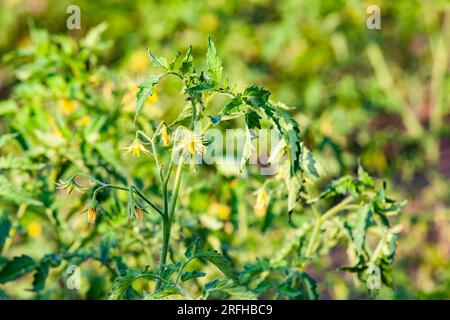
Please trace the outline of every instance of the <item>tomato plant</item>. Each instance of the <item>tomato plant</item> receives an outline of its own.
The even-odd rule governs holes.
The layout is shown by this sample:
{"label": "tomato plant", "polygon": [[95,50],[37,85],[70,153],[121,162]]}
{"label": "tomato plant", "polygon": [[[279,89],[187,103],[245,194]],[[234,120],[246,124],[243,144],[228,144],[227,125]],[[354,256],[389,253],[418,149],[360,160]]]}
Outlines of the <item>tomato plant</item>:
{"label": "tomato plant", "polygon": [[[42,181],[43,191],[58,187],[70,195],[80,192],[85,200],[85,223],[92,226],[87,236],[79,239],[68,230],[52,197],[36,200],[27,193],[20,191],[6,179],[2,182],[2,196],[19,206],[18,215],[29,206],[48,215],[53,226],[58,246],[56,251],[46,254],[38,262],[26,255],[1,260],[0,282],[7,283],[27,273],[34,273],[33,291],[38,293],[45,289],[46,279],[51,269],[60,267],[64,261],[77,264],[88,261],[97,261],[109,271],[112,283],[108,293],[109,299],[222,298],[318,299],[316,280],[312,274],[313,265],[337,247],[346,247],[349,264],[340,266],[341,270],[350,271],[365,283],[375,273],[386,286],[393,286],[392,270],[398,226],[391,226],[390,216],[397,214],[403,205],[387,195],[386,183],[375,180],[359,164],[357,176],[342,176],[323,187],[313,154],[302,140],[301,127],[289,112],[289,107],[270,98],[270,90],[252,84],[240,90],[224,76],[222,62],[212,41],[209,37],[204,70],[195,65],[191,46],[182,58],[178,55],[170,61],[149,51],[149,60],[163,72],[147,76],[139,86],[136,96],[136,111],[129,130],[128,146],[113,145],[124,153],[125,161],[135,156],[142,160],[145,170],[128,170],[110,156],[106,146],[98,143],[98,132],[103,132],[105,140],[123,134],[118,121],[119,109],[105,117],[100,107],[98,119],[73,140],[71,135],[77,133],[67,127],[79,124],[80,118],[72,124],[57,120],[51,129],[57,137],[65,137],[62,142],[53,137],[54,144],[34,155],[42,160],[30,162],[27,158],[2,157],[2,169],[12,175],[19,171],[32,173],[49,169],[45,159],[52,159],[51,175]],[[210,131],[243,123],[242,146],[235,169],[241,180],[255,179],[254,209],[256,215],[265,216],[270,206],[281,206],[282,215],[291,227],[291,232],[275,255],[256,259],[239,266],[227,255],[211,248],[204,231],[194,229],[190,237],[184,237],[180,228],[185,211],[179,203],[184,191],[183,174],[189,180],[204,173],[206,165],[203,156],[218,143]],[[15,91],[32,90],[33,86],[64,87],[69,96],[61,99],[59,103],[63,110],[72,110],[77,103],[98,108],[103,98],[98,91],[90,92],[90,84],[97,73],[91,69],[96,50],[103,48],[101,42],[96,48],[94,39],[102,32],[101,25],[85,38],[84,47],[76,48],[64,39],[50,40],[45,33],[36,32],[37,41],[47,45],[19,54],[17,58],[40,56],[17,72],[29,72]],[[150,121],[141,115],[165,79],[171,77],[180,82],[183,106],[174,120]],[[277,165],[269,178],[262,175],[261,165],[246,169],[246,164],[263,146],[254,147],[255,136],[273,128],[280,136],[279,141],[267,150],[271,153],[265,164]],[[127,252],[133,244],[123,245],[131,239],[140,243],[139,250],[150,256],[147,237],[157,239],[149,246],[158,248],[156,265],[133,263],[135,267],[128,266]],[[32,140],[34,134],[18,123],[14,125],[17,132],[3,138],[3,144],[12,139]],[[14,227],[8,215],[2,214],[2,247]],[[61,68],[56,75],[42,74],[32,68],[47,62]],[[224,275],[215,279],[208,275],[197,261],[206,261],[215,266]],[[79,148],[82,157],[65,152],[56,152],[63,146]],[[118,83],[111,101],[119,101],[124,94]],[[65,72],[80,76],[69,83],[60,75]],[[148,283],[140,293],[132,287],[135,281]],[[90,240],[100,235],[100,248],[89,247]],[[79,51],[74,62],[63,55],[71,50]],[[136,227],[140,230],[128,239],[128,231]],[[66,176],[66,171],[73,171],[74,167],[84,169]],[[57,65],[50,59],[62,59]],[[55,100],[62,94],[57,89]],[[184,242],[184,255],[179,253]],[[31,101],[41,97],[29,96]],[[11,108],[17,107],[12,99]],[[140,176],[130,176],[130,171]]]}

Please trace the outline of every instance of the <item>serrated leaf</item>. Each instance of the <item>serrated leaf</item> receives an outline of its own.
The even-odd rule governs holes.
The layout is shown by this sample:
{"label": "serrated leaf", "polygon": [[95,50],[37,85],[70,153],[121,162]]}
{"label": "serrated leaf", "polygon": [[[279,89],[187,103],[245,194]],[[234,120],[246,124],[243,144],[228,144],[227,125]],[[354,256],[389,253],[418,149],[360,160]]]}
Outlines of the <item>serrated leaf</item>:
{"label": "serrated leaf", "polygon": [[143,83],[139,86],[139,89],[136,95],[137,100],[136,105],[136,109],[135,118],[134,120],[135,122],[139,113],[143,107],[147,98],[153,95],[154,87],[159,81],[162,75],[163,74],[159,75],[152,75],[146,78]]}
{"label": "serrated leaf", "polygon": [[128,269],[123,276],[120,276],[116,278],[108,295],[108,300],[118,300],[122,298],[129,287],[136,279],[142,278],[157,279],[157,275],[137,269]]}
{"label": "serrated leaf", "polygon": [[219,83],[222,77],[223,68],[221,59],[218,57],[215,46],[210,36],[208,39],[207,61],[208,68],[208,72],[211,77],[217,85]]}
{"label": "serrated leaf", "polygon": [[261,126],[260,121],[261,117],[254,111],[252,111],[245,114],[245,121],[249,129],[254,129],[256,128],[261,129]]}
{"label": "serrated leaf", "polygon": [[3,211],[0,215],[0,248],[3,246],[5,242],[9,235],[11,226],[11,222],[7,213],[7,211]]}
{"label": "serrated leaf", "polygon": [[235,280],[233,281],[238,281],[237,275],[236,274],[233,270],[233,268],[229,260],[219,253],[218,252],[211,249],[207,249],[205,250],[201,250],[197,255],[197,257],[206,259],[207,260],[212,263],[218,268],[222,271],[222,273],[230,279]]}
{"label": "serrated leaf", "polygon": [[15,257],[4,266],[0,272],[0,283],[2,284],[7,282],[12,281],[27,273],[31,272],[36,266],[35,261],[30,257],[26,255]]}
{"label": "serrated leaf", "polygon": [[223,109],[223,113],[226,115],[230,115],[239,111],[240,108],[239,108],[242,104],[242,100],[238,98],[234,98],[227,103]]}
{"label": "serrated leaf", "polygon": [[46,280],[48,276],[50,267],[50,263],[49,261],[45,261],[40,263],[36,269],[36,273],[34,274],[32,291],[36,292],[40,291],[44,289]]}
{"label": "serrated leaf", "polygon": [[178,287],[174,285],[172,285],[168,287],[157,291],[147,295],[144,298],[144,300],[162,300],[172,295],[179,294],[180,294],[180,291]]}
{"label": "serrated leaf", "polygon": [[154,54],[149,50],[148,51],[149,57],[155,67],[161,67],[167,70],[169,67],[167,60],[164,57],[160,57]]}
{"label": "serrated leaf", "polygon": [[202,82],[186,89],[187,92],[192,94],[197,93],[201,93],[210,89],[214,88],[214,86],[215,86],[213,82]]}
{"label": "serrated leaf", "polygon": [[192,46],[190,46],[183,59],[180,66],[179,70],[182,76],[184,76],[193,72],[194,71],[194,67],[192,61],[193,61],[192,50]]}
{"label": "serrated leaf", "polygon": [[254,293],[249,290],[244,286],[237,284],[233,281],[229,279],[221,280],[216,279],[206,284],[203,289],[202,294],[204,299],[208,298],[211,292],[217,291],[221,291],[229,294],[232,298],[237,299],[246,299],[253,300],[258,298]]}
{"label": "serrated leaf", "polygon": [[293,176],[300,170],[301,148],[301,143],[300,130],[296,121],[284,110],[277,109],[269,103],[267,102],[270,95],[270,92],[266,89],[254,86],[249,86],[244,92],[244,98],[247,104],[252,107],[257,111],[263,112],[275,125],[285,141],[286,141],[287,149],[290,161],[291,175]]}
{"label": "serrated leaf", "polygon": [[308,172],[317,178],[320,178],[320,176],[317,170],[315,165],[316,161],[313,156],[310,150],[308,149],[304,146],[302,146],[303,148],[303,152],[306,153],[306,167]]}
{"label": "serrated leaf", "polygon": [[203,272],[193,271],[186,271],[188,272],[184,272],[181,277],[181,281],[183,281],[183,282],[193,278],[202,277],[203,277],[207,274]]}
{"label": "serrated leaf", "polygon": [[200,252],[202,248],[202,239],[200,238],[198,238],[196,239],[190,243],[186,250],[184,254],[186,258],[191,259],[198,255]]}

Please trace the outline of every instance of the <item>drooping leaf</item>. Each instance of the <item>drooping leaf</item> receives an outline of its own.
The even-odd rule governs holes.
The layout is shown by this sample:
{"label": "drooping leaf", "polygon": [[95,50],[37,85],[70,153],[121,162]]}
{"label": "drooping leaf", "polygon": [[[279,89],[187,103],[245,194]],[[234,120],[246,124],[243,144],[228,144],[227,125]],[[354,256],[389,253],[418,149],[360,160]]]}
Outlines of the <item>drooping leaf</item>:
{"label": "drooping leaf", "polygon": [[370,224],[370,220],[372,215],[372,210],[370,205],[365,205],[358,210],[353,230],[355,249],[360,255],[364,246],[366,235],[366,231]]}
{"label": "drooping leaf", "polygon": [[0,272],[0,283],[2,284],[7,282],[12,281],[27,273],[31,272],[36,266],[35,262],[30,256],[25,255],[15,257],[4,266]]}
{"label": "drooping leaf", "polygon": [[244,98],[246,103],[257,111],[264,113],[275,125],[283,138],[286,142],[288,155],[290,160],[291,175],[293,176],[300,170],[301,148],[301,143],[300,130],[296,121],[285,111],[274,107],[268,101],[270,94],[269,90],[255,86],[251,86],[244,90]]}
{"label": "drooping leaf", "polygon": [[210,36],[208,39],[207,61],[208,68],[208,72],[211,77],[217,85],[220,81],[222,77],[223,68],[221,59],[218,57],[215,46]]}
{"label": "drooping leaf", "polygon": [[308,172],[317,178],[320,178],[320,176],[317,170],[315,165],[316,161],[313,156],[310,150],[303,145],[302,146],[302,150],[306,157],[306,168]]}

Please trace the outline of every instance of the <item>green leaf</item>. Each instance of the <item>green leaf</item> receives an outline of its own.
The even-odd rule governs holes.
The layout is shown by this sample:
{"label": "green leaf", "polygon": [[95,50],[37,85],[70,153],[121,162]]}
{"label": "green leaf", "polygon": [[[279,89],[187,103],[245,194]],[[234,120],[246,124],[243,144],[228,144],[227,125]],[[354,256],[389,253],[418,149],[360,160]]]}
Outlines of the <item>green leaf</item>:
{"label": "green leaf", "polygon": [[372,187],[374,186],[374,182],[373,180],[370,176],[364,169],[359,160],[358,169],[358,179],[363,183],[370,187]]}
{"label": "green leaf", "polygon": [[[256,86],[257,85],[251,85],[245,89],[243,95],[253,100],[256,100],[256,101],[257,106],[258,105],[262,102],[268,102],[268,100],[270,96],[270,91],[264,88]],[[261,100],[259,101],[257,101],[257,100]]]}
{"label": "green leaf", "polygon": [[161,290],[159,290],[150,294],[148,294],[143,298],[146,300],[162,300],[168,297],[169,296],[177,294],[180,294],[180,291],[178,287],[174,285],[172,285],[168,287]]}
{"label": "green leaf", "polygon": [[261,117],[254,111],[252,111],[245,114],[245,121],[249,129],[254,129],[256,128],[261,129],[261,126],[260,121]]}
{"label": "green leaf", "polygon": [[27,273],[31,272],[36,266],[35,261],[31,257],[24,255],[15,257],[4,266],[0,272],[0,283],[2,284],[7,282],[12,281]]}
{"label": "green leaf", "polygon": [[117,300],[121,299],[124,295],[126,291],[132,284],[136,279],[142,278],[157,279],[157,275],[150,273],[137,269],[128,269],[123,276],[120,276],[116,278],[109,293],[108,298],[110,300]]}
{"label": "green leaf", "polygon": [[45,286],[45,282],[48,276],[50,267],[50,263],[49,261],[45,261],[40,263],[36,269],[36,273],[34,274],[32,291],[37,292],[43,290]]}
{"label": "green leaf", "polygon": [[176,56],[169,65],[169,70],[173,71],[176,63],[180,55],[180,51],[179,53],[178,51]]}
{"label": "green leaf", "polygon": [[297,123],[286,111],[276,108],[267,102],[270,95],[270,92],[266,89],[254,86],[251,86],[244,90],[244,98],[247,104],[252,107],[257,111],[263,112],[275,125],[285,141],[286,141],[287,149],[290,161],[291,175],[293,176],[300,170],[301,148],[301,142],[300,131]]}
{"label": "green leaf", "polygon": [[159,81],[163,75],[164,74],[159,74],[161,75],[152,75],[146,78],[143,83],[139,86],[139,89],[136,95],[137,101],[136,108],[136,112],[134,121],[136,121],[137,117],[139,113],[143,107],[147,98],[153,95],[154,87]]}
{"label": "green leaf", "polygon": [[9,217],[7,211],[3,211],[0,215],[0,248],[3,246],[5,242],[9,235],[11,226],[11,222],[9,219]]}
{"label": "green leaf", "polygon": [[237,299],[257,299],[257,297],[254,293],[249,290],[244,286],[237,284],[230,279],[220,280],[216,279],[206,284],[203,289],[202,293],[203,299],[207,299],[210,294],[215,291],[220,291],[229,294],[232,298]]}
{"label": "green leaf", "polygon": [[38,265],[36,269],[36,273],[34,274],[32,291],[37,292],[45,288],[45,282],[48,276],[50,267],[57,267],[61,264],[62,256],[58,254],[46,254],[41,260]]}
{"label": "green leaf", "polygon": [[296,207],[298,203],[298,201],[300,197],[300,193],[302,185],[301,184],[301,178],[299,174],[292,176],[290,172],[290,170],[285,169],[284,172],[284,181],[286,185],[288,192],[288,211],[290,215]]}
{"label": "green leaf", "polygon": [[197,238],[192,242],[190,244],[187,248],[184,254],[186,258],[191,259],[197,256],[200,252],[202,248],[202,240],[201,238]]}
{"label": "green leaf", "polygon": [[184,76],[193,72],[194,72],[193,60],[192,51],[192,47],[191,45],[186,53],[186,54],[181,63],[179,70],[179,71],[183,77]]}
{"label": "green leaf", "polygon": [[186,92],[193,94],[197,93],[201,93],[210,89],[214,88],[214,83],[210,82],[203,82],[193,86],[186,89]]}
{"label": "green leaf", "polygon": [[221,59],[219,58],[217,54],[216,49],[212,40],[210,36],[208,39],[207,61],[208,68],[208,72],[211,77],[217,85],[219,83],[222,77],[223,68]]}
{"label": "green leaf", "polygon": [[233,268],[229,260],[219,253],[218,252],[211,249],[207,249],[205,250],[201,250],[197,255],[197,257],[206,259],[207,260],[212,263],[218,268],[222,271],[222,273],[230,279],[235,280],[233,281],[238,281],[237,275],[236,274],[233,270]]}
{"label": "green leaf", "polygon": [[320,178],[320,176],[315,166],[316,161],[313,156],[310,150],[308,149],[303,145],[302,144],[303,150],[303,152],[306,153],[306,161],[307,165],[306,167],[308,172],[314,176],[318,178]]}
{"label": "green leaf", "polygon": [[241,109],[239,108],[242,104],[242,100],[238,98],[234,98],[227,103],[223,109],[223,113],[226,115],[230,115],[239,111]]}
{"label": "green leaf", "polygon": [[167,60],[163,57],[161,57],[154,55],[149,49],[148,51],[149,57],[153,64],[153,65],[157,67],[161,67],[167,70],[169,67]]}
{"label": "green leaf", "polygon": [[360,255],[364,246],[366,235],[366,231],[370,224],[371,216],[372,218],[372,213],[371,206],[366,204],[358,210],[353,231],[355,248]]}
{"label": "green leaf", "polygon": [[191,271],[186,271],[188,272],[184,272],[181,277],[181,281],[183,281],[183,282],[193,278],[202,277],[203,277],[207,274],[203,272]]}
{"label": "green leaf", "polygon": [[305,290],[307,296],[309,300],[316,300],[320,297],[319,296],[317,292],[317,283],[315,279],[314,279],[306,273],[301,274],[301,278],[303,282],[303,286]]}

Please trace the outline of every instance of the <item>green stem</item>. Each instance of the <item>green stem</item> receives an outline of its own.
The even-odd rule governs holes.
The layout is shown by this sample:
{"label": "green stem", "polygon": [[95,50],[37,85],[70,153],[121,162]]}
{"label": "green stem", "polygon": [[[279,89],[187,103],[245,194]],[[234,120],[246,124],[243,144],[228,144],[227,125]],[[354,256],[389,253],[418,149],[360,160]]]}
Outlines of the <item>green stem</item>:
{"label": "green stem", "polygon": [[[184,159],[182,156],[180,159],[175,177],[173,191],[171,198],[170,204],[168,210],[163,217],[163,234],[161,254],[158,269],[161,272],[164,268],[166,263],[169,246],[172,222],[173,218],[180,185],[181,181],[182,173],[184,165]],[[161,281],[157,280],[155,287],[156,292],[160,287]]]}
{"label": "green stem", "polygon": [[181,180],[184,164],[184,158],[181,156],[179,160],[177,171],[175,177],[173,191],[170,202],[169,207],[168,215],[169,217],[169,221],[172,221],[174,213],[179,190],[180,186]]}

